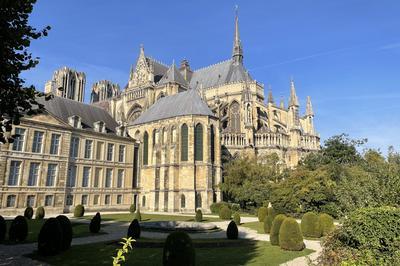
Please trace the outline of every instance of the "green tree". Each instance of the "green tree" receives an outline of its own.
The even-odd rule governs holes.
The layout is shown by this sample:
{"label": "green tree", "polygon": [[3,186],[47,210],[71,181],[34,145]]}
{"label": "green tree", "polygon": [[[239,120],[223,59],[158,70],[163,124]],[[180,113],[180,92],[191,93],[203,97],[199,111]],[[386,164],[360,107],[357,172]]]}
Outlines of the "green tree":
{"label": "green tree", "polygon": [[[39,32],[27,23],[36,0],[2,0],[0,3],[0,84],[1,91],[0,98],[0,143],[12,142],[16,135],[10,135],[13,125],[18,125],[21,118],[25,115],[33,115],[42,112],[44,106],[36,101],[36,97],[45,96],[44,93],[36,91],[34,86],[25,86],[25,82],[20,76],[21,72],[28,70],[34,67],[38,64],[38,58],[34,58],[27,48],[31,45],[31,41],[47,35],[48,30],[50,30],[49,25]],[[51,95],[46,95],[46,100],[50,99]]]}

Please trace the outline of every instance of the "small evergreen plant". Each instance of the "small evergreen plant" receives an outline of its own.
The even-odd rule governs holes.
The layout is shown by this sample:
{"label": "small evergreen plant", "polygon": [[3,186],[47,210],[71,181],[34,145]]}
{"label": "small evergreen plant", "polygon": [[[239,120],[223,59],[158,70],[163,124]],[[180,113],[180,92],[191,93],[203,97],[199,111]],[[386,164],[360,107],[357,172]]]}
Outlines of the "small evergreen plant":
{"label": "small evergreen plant", "polygon": [[32,219],[33,215],[33,208],[29,206],[29,207],[26,208],[24,212],[24,217],[28,219],[28,220]]}
{"label": "small evergreen plant", "polygon": [[286,215],[280,214],[274,218],[270,232],[270,241],[271,245],[279,245],[279,232],[281,225],[286,218],[288,217],[284,216]]}
{"label": "small evergreen plant", "polygon": [[84,215],[85,211],[85,209],[83,205],[80,204],[76,206],[74,210],[74,217],[82,217]]}
{"label": "small evergreen plant", "polygon": [[35,219],[43,219],[45,216],[45,211],[44,207],[41,206],[37,208],[36,211],[35,215]]}
{"label": "small evergreen plant", "polygon": [[305,247],[301,230],[299,225],[295,219],[293,218],[287,217],[282,223],[280,227],[279,234],[279,245],[283,250],[299,251],[303,250]]}
{"label": "small evergreen plant", "polygon": [[164,245],[163,254],[163,266],[195,266],[195,250],[193,246],[192,241],[188,234],[179,230],[168,235]]}
{"label": "small evergreen plant", "polygon": [[233,221],[231,221],[228,226],[227,229],[227,233],[226,231],[227,237],[228,239],[232,239],[233,240],[238,238],[238,228],[235,222]]}

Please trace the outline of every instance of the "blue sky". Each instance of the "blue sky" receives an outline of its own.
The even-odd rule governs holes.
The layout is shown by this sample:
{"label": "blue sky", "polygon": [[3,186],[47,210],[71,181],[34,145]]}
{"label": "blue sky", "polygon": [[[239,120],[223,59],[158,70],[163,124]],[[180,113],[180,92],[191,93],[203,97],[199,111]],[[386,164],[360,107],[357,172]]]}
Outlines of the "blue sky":
{"label": "blue sky", "polygon": [[400,21],[400,2],[384,0],[376,1],[352,0],[319,1],[313,0],[247,1],[168,1],[88,0],[82,1],[38,0],[31,18],[31,24],[39,28],[49,24],[53,28],[47,37],[32,43],[31,50],[35,56],[40,57],[40,64],[34,69],[23,74],[27,82],[42,90],[46,81],[50,79],[54,70],[65,65],[86,73],[87,79],[85,98],[89,100],[91,84],[102,79],[108,79],[123,86],[127,83],[130,65],[135,63],[140,44],[144,44],[145,53],[167,64],[187,58],[192,68],[196,69],[227,59],[231,56],[233,36],[234,6],[239,4],[239,18],[241,38],[244,49],[244,62],[251,75],[263,84],[270,84],[276,101],[282,96],[287,100],[289,92],[289,79],[293,75],[303,113],[307,94],[311,96],[315,113],[315,124],[323,140],[333,135],[345,132],[354,138],[369,138],[369,147],[380,148],[385,154],[389,144],[400,150]]}

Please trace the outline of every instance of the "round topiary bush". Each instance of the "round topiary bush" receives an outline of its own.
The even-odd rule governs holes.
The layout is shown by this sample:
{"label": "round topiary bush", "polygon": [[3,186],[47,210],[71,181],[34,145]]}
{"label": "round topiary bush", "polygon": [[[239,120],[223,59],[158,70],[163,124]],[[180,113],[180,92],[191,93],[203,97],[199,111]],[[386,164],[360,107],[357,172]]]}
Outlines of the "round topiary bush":
{"label": "round topiary bush", "polygon": [[274,217],[272,216],[267,215],[265,219],[264,220],[264,232],[267,234],[269,234],[272,226],[272,224]]}
{"label": "round topiary bush", "polygon": [[5,240],[6,230],[7,228],[5,219],[0,215],[0,243],[1,243]]}
{"label": "round topiary bush", "polygon": [[26,218],[20,215],[19,215],[12,221],[9,230],[9,240],[13,242],[20,242],[24,241],[27,237],[28,233],[28,226]]}
{"label": "round topiary bush", "polygon": [[203,219],[202,211],[199,209],[197,211],[196,209],[195,220],[197,222],[201,222]]}
{"label": "round topiary bush", "polygon": [[135,213],[136,209],[136,205],[135,204],[131,204],[130,207],[129,211],[131,212],[129,213]]}
{"label": "round topiary bush", "polygon": [[69,249],[71,245],[73,232],[72,230],[72,226],[70,221],[66,216],[62,215],[58,215],[56,218],[60,224],[62,232],[62,237],[63,235],[61,246],[61,251]]}
{"label": "round topiary bush", "polygon": [[195,250],[193,246],[192,241],[188,234],[184,232],[179,231],[169,234],[165,242],[163,252],[163,266],[195,266]]}
{"label": "round topiary bush", "polygon": [[134,239],[139,239],[140,237],[141,231],[139,221],[136,219],[134,219],[131,223],[129,227],[128,228],[127,237],[132,237]]}
{"label": "round topiary bush", "polygon": [[216,203],[212,203],[210,207],[211,212],[214,214],[219,214],[219,213],[221,209],[221,208],[226,206],[226,207],[230,208],[229,204],[226,202],[221,201],[221,202]]}
{"label": "round topiary bush", "polygon": [[33,215],[33,208],[29,206],[29,207],[26,208],[24,212],[24,217],[28,219],[32,219]]}
{"label": "round topiary bush", "polygon": [[43,225],[40,231],[38,238],[38,251],[40,255],[45,256],[49,256],[57,254],[61,250],[63,243],[63,236],[62,232],[63,232],[62,228],[58,219],[54,218],[48,218]]}
{"label": "round topiary bush", "polygon": [[221,208],[219,212],[219,217],[222,219],[227,220],[231,219],[232,213],[232,211],[228,208],[230,207],[225,206]]}
{"label": "round topiary bush", "polygon": [[335,227],[334,224],[334,220],[330,215],[323,213],[319,215],[319,220],[321,228],[322,235],[324,236],[328,234],[333,231]]}
{"label": "round topiary bush", "polygon": [[258,210],[258,218],[259,222],[264,222],[265,218],[266,217],[268,213],[268,209],[265,207],[260,207]]}
{"label": "round topiary bush", "polygon": [[233,221],[237,224],[235,225],[240,225],[241,219],[240,214],[236,212],[235,214],[234,212],[233,219]]}
{"label": "round topiary bush", "polygon": [[287,218],[285,215],[281,214],[278,215],[274,217],[276,218],[274,218],[270,232],[270,241],[271,245],[279,245],[279,232],[281,225],[286,218]]}
{"label": "round topiary bush", "polygon": [[84,214],[85,210],[83,205],[80,204],[76,206],[74,210],[74,217],[82,217]]}
{"label": "round topiary bush", "polygon": [[97,212],[95,216],[91,219],[91,221],[89,225],[89,229],[91,233],[98,233],[100,231],[101,225],[101,218],[100,213]]}
{"label": "round topiary bush", "polygon": [[322,233],[321,227],[318,215],[312,212],[308,212],[303,215],[301,222],[301,229],[303,236],[308,237],[313,237],[317,238],[321,237]]}
{"label": "round topiary bush", "polygon": [[35,219],[43,219],[45,216],[45,211],[44,207],[41,206],[37,208],[36,211],[35,215]]}
{"label": "round topiary bush", "polygon": [[279,245],[282,249],[294,251],[300,251],[304,249],[305,245],[303,241],[303,238],[300,227],[296,220],[293,218],[288,217],[284,220],[280,227],[279,234]]}
{"label": "round topiary bush", "polygon": [[238,228],[235,222],[233,221],[231,221],[228,226],[227,228],[227,232],[226,232],[228,240],[229,239],[237,239],[238,237]]}

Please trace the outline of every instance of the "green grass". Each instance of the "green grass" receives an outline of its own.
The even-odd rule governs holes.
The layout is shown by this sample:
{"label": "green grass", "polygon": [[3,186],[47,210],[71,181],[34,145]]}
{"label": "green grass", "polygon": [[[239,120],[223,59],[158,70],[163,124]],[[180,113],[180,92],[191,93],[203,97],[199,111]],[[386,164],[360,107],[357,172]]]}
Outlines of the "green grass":
{"label": "green grass", "polygon": [[[194,219],[194,215],[190,216],[167,215],[150,214],[146,214],[142,213],[141,215],[142,221],[143,222],[165,221],[195,221]],[[133,218],[133,214],[131,213],[125,213],[121,214],[107,214],[101,215],[102,221],[109,221],[114,220],[112,221],[127,222],[131,222]],[[203,217],[203,222],[207,222],[222,221],[220,218],[212,217]],[[93,217],[91,216],[84,216],[83,219],[90,219]]]}
{"label": "green grass", "polygon": [[[271,246],[269,242],[264,242],[260,241],[250,244],[231,247],[209,248],[196,248],[196,265],[277,265],[293,259],[300,256],[304,256],[313,252],[307,249],[299,252],[291,251],[285,251],[276,246]],[[86,245],[74,246],[69,250],[56,256],[50,257],[40,257],[36,255],[32,255],[33,258],[53,265],[109,265],[113,262],[111,256],[115,256],[115,250],[117,246],[113,244],[99,243]],[[162,265],[162,255],[163,251],[162,247],[154,248],[141,248],[135,247],[127,257],[126,265]],[[198,242],[195,239],[194,243]]]}
{"label": "green grass", "polygon": [[[29,220],[27,220],[28,226],[28,234],[27,239],[23,242],[21,243],[28,243],[37,242],[37,238],[39,234],[40,230],[46,219],[39,220],[33,219]],[[89,224],[71,222],[73,231],[73,236],[74,238],[79,237],[84,237],[88,236],[97,235],[97,234],[92,234],[89,230]],[[7,220],[6,222],[7,228],[7,232],[6,239],[8,239],[8,231],[10,227],[12,220]],[[101,231],[98,234],[105,234],[105,232]],[[4,243],[9,244],[11,243],[7,241]]]}
{"label": "green grass", "polygon": [[257,222],[252,222],[241,224],[241,226],[249,228],[255,230],[260,234],[264,234],[264,226],[263,222],[261,222],[255,221]]}

